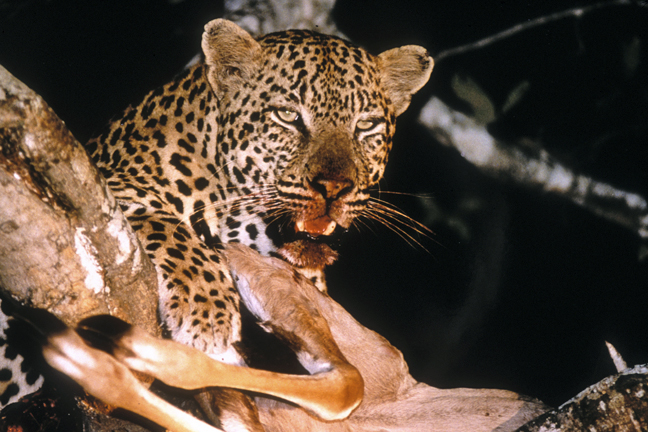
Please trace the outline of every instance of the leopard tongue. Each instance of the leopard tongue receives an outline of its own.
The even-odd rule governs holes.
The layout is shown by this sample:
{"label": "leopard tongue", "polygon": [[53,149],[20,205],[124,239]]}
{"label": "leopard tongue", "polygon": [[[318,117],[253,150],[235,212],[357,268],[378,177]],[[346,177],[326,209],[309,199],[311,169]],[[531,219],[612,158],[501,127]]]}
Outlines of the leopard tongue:
{"label": "leopard tongue", "polygon": [[333,233],[337,225],[329,216],[325,215],[318,218],[312,220],[302,221],[297,222],[294,229],[298,232],[305,232],[315,237],[322,235],[327,236]]}

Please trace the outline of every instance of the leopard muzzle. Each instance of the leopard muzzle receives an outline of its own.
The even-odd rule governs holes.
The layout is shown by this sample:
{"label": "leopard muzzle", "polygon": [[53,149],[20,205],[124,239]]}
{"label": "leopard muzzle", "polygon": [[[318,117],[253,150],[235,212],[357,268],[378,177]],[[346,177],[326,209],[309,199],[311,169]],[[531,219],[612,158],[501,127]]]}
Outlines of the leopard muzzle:
{"label": "leopard muzzle", "polygon": [[303,268],[322,269],[336,260],[338,255],[336,250],[352,219],[349,215],[346,202],[353,193],[354,185],[352,181],[345,179],[334,179],[322,177],[317,177],[307,182],[307,205],[293,215],[291,223],[286,224],[282,230],[282,245],[278,252],[282,257],[295,266]]}

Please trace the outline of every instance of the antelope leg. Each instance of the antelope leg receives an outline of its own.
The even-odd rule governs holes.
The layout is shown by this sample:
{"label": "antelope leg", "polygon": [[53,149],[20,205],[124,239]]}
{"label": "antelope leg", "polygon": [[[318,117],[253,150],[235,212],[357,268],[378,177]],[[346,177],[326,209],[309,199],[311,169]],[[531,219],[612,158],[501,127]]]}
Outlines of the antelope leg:
{"label": "antelope leg", "polygon": [[[290,264],[275,258],[262,256],[257,252],[246,246],[234,243],[226,245],[224,252],[241,297],[250,311],[260,320],[263,327],[284,341],[297,355],[299,361],[311,374],[312,379],[322,372],[336,375],[335,385],[339,387],[338,396],[347,395],[347,400],[353,402],[348,411],[347,416],[361,402],[364,391],[364,382],[359,372],[343,355],[333,337],[327,322],[315,305],[314,295],[322,295],[311,282],[301,275]],[[342,404],[344,399],[339,399],[335,403]]]}
{"label": "antelope leg", "polygon": [[[79,323],[78,332],[93,344],[109,350],[114,357],[129,368],[155,377],[168,385],[186,389],[195,389],[214,386],[246,390],[275,396],[294,403],[312,412],[319,417],[326,420],[337,420],[346,418],[361,401],[363,388],[362,378],[357,370],[347,363],[337,364],[327,370],[323,369],[318,373],[306,376],[281,374],[222,363],[197,350],[173,341],[156,338],[136,327],[131,326],[116,318],[108,316],[98,316],[86,319]],[[118,333],[103,329],[119,329]],[[103,342],[97,343],[97,338],[104,338]]]}
{"label": "antelope leg", "polygon": [[170,404],[148,391],[136,377],[122,364],[105,352],[87,346],[78,334],[69,328],[48,338],[47,344],[43,348],[43,354],[45,359],[51,366],[67,375],[83,387],[86,392],[110,405],[128,410],[151,420],[163,427],[175,432],[223,432],[222,430],[212,427]]}
{"label": "antelope leg", "polygon": [[309,296],[316,289],[307,279],[302,276],[290,265],[276,258],[264,257],[248,247],[240,244],[227,244],[224,252],[242,298],[250,311],[261,321],[264,328],[283,339],[296,353],[300,362],[312,374],[332,367],[344,369],[344,365],[351,366],[336,344],[326,320],[320,313]]}

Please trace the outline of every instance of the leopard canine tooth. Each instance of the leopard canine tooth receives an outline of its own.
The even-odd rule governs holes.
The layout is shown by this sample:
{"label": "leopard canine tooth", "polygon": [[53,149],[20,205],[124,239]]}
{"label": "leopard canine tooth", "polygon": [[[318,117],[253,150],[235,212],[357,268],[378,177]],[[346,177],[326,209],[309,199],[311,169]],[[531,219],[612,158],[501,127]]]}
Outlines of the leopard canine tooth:
{"label": "leopard canine tooth", "polygon": [[328,225],[324,231],[323,231],[322,235],[326,236],[331,235],[334,231],[337,225],[337,223],[336,222],[332,220]]}
{"label": "leopard canine tooth", "polygon": [[303,221],[299,221],[297,222],[296,223],[296,227],[295,227],[297,232],[303,232],[305,229],[305,222]]}

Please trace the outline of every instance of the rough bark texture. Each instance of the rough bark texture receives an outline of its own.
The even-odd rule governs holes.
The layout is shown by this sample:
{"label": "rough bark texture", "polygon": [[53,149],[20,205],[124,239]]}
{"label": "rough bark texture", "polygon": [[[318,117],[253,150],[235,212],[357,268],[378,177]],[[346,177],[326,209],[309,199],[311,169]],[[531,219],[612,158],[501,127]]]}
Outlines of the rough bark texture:
{"label": "rough bark texture", "polygon": [[0,66],[0,230],[2,237],[0,244],[0,285],[20,302],[49,310],[70,326],[87,316],[103,313],[110,313],[141,326],[154,334],[159,334],[156,317],[157,289],[155,271],[99,173],[79,144],[61,121],[42,99]]}
{"label": "rough bark texture", "polygon": [[341,37],[345,36],[339,30],[333,21],[331,12],[335,4],[335,0],[225,0],[225,18],[235,22],[252,34],[261,35],[285,29],[317,29],[320,33],[333,34]]}
{"label": "rough bark texture", "polygon": [[644,431],[648,430],[648,366],[642,365],[625,371],[620,374],[606,378],[585,390],[559,408],[540,416],[519,429],[518,432],[545,432],[560,431],[564,432],[589,431],[613,431],[617,432]]}

